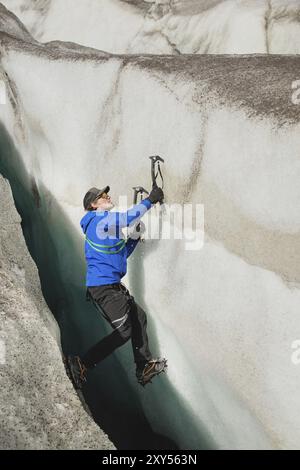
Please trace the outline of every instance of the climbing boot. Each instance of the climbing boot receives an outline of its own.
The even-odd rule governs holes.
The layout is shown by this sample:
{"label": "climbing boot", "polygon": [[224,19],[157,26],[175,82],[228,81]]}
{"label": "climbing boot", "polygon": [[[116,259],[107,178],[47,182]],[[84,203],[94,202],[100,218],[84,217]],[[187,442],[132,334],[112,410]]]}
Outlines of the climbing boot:
{"label": "climbing boot", "polygon": [[147,362],[145,366],[141,369],[137,368],[136,372],[136,376],[139,383],[144,387],[147,383],[151,383],[152,378],[157,375],[158,375],[162,372],[166,372],[167,366],[167,360],[163,358],[158,358],[156,359],[152,359]]}
{"label": "climbing boot", "polygon": [[83,385],[86,381],[87,368],[85,366],[82,362],[79,356],[67,356],[66,361],[66,366],[69,372],[69,376],[76,390],[77,389],[81,389]]}

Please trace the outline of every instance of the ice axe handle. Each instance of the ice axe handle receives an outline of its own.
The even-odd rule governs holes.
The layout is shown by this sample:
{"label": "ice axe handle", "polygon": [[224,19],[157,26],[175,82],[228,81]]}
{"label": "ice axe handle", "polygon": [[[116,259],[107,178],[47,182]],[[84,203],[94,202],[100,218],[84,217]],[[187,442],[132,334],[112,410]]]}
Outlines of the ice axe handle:
{"label": "ice axe handle", "polygon": [[[149,157],[151,161],[151,171],[152,185],[152,189],[154,189],[158,187],[158,185],[156,181],[158,174],[160,175],[162,182],[162,188],[163,186],[163,177],[160,168],[160,162],[164,163],[164,159],[158,155],[154,155]],[[160,202],[160,207],[161,205],[164,213],[166,211],[162,205],[164,204],[164,200],[163,200],[161,201]],[[155,166],[157,162],[158,170],[156,175],[155,173]]]}
{"label": "ice axe handle", "polygon": [[[138,187],[133,187],[134,193],[134,195],[133,202],[135,206],[137,204],[137,200],[138,194],[141,194],[141,200],[142,198],[142,194],[144,193],[149,194],[149,192],[144,188],[140,186],[136,186]],[[140,232],[140,223],[138,223],[136,227],[136,231],[139,232]],[[142,238],[141,241],[143,241]]]}

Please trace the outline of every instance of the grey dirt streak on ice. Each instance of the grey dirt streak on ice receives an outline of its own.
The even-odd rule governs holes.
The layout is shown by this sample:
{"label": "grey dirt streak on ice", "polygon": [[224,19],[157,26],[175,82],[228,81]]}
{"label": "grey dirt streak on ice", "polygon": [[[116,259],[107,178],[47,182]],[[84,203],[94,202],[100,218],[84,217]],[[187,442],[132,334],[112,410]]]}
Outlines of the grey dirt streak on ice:
{"label": "grey dirt streak on ice", "polygon": [[[292,94],[291,85],[299,74],[299,58],[295,56],[239,56],[239,61],[233,56],[221,56],[223,57],[187,55],[180,57],[156,57],[132,58],[124,59],[124,63],[132,64],[147,70],[155,77],[155,70],[161,76],[162,72],[169,80],[169,84],[165,79],[165,84],[170,91],[172,87],[172,79],[193,84],[194,89],[191,94],[192,101],[200,105],[204,102],[212,102],[222,104],[244,109],[250,117],[265,117],[272,118],[280,124],[300,122],[299,109],[294,105],[291,98]],[[164,87],[164,80],[158,77],[162,85]]]}

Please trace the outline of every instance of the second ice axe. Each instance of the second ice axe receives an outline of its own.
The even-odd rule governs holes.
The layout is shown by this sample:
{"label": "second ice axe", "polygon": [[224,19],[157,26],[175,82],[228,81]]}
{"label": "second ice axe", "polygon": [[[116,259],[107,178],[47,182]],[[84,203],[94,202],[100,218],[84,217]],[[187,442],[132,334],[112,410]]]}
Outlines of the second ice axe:
{"label": "second ice axe", "polygon": [[[149,194],[149,193],[146,189],[141,186],[136,186],[132,188],[134,190],[133,203],[135,206],[137,203],[139,193],[140,195],[140,200],[142,200],[142,197],[145,192],[145,194]],[[141,231],[140,230],[140,224],[137,224],[136,229],[137,232]]]}

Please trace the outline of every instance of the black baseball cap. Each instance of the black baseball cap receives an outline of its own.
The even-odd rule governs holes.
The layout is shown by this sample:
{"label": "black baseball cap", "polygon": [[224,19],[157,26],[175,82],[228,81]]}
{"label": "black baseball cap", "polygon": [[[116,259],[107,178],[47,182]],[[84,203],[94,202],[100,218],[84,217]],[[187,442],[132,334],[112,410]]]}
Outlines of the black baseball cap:
{"label": "black baseball cap", "polygon": [[89,210],[91,203],[95,201],[95,199],[101,195],[101,194],[109,192],[110,188],[109,186],[104,187],[106,188],[100,189],[94,187],[89,189],[87,193],[85,195],[83,201],[83,205],[85,210]]}

